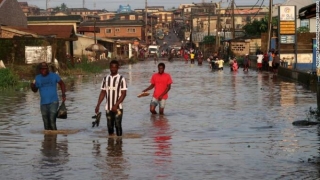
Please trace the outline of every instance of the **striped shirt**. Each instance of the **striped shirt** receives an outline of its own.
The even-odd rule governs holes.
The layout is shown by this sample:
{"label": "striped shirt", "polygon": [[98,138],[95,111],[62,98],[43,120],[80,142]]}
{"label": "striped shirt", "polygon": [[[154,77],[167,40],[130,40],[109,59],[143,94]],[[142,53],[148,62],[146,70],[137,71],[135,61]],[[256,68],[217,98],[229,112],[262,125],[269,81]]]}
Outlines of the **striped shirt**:
{"label": "striped shirt", "polygon": [[[121,97],[121,90],[127,90],[127,85],[124,77],[118,74],[114,76],[109,75],[103,78],[103,80],[101,84],[101,90],[105,90],[106,92],[106,104],[105,109],[107,110],[111,110],[113,105],[116,104],[117,100]],[[122,103],[120,103],[119,106],[120,109],[124,109],[122,107]]]}

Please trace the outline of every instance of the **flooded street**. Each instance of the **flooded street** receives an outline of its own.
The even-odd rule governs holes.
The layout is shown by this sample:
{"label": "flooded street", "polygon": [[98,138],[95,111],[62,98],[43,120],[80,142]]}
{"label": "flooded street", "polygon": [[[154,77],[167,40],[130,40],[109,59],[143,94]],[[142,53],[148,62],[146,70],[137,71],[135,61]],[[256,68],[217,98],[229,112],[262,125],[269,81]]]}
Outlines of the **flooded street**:
{"label": "flooded street", "polygon": [[316,94],[298,84],[274,76],[266,72],[244,71],[232,72],[227,67],[222,71],[211,72],[206,62],[201,66],[186,64],[182,61],[165,62],[166,66],[165,72],[171,73],[173,81],[163,116],[149,114],[149,105],[152,96],[136,98],[148,86],[152,74],[157,71],[157,64],[150,60],[131,65],[122,66],[119,72],[126,78],[128,86],[127,96],[124,102],[123,131],[123,138],[108,138],[106,119],[103,102],[100,109],[103,113],[99,127],[91,128],[91,121],[100,90],[100,83],[105,74],[64,79],[67,84],[67,97],[68,119],[56,119],[60,134],[44,133],[39,104],[39,94],[31,91],[1,92],[0,99],[0,169],[1,179],[140,179],[218,179],[229,180],[265,179],[319,179],[319,146],[320,140],[317,126],[305,127],[294,127],[292,121],[306,119],[308,110],[316,107]]}

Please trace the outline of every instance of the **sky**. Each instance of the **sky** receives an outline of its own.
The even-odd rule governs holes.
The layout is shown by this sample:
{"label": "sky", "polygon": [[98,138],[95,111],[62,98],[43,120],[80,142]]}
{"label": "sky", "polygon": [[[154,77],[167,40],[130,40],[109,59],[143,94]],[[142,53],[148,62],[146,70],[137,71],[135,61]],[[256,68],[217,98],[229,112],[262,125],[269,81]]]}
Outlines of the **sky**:
{"label": "sky", "polygon": [[[129,4],[131,7],[131,9],[141,9],[145,7],[145,0],[53,0],[49,0],[48,8],[53,8],[59,6],[64,2],[68,8],[83,8],[83,1],[85,2],[84,7],[92,10],[97,9],[105,9],[109,11],[114,11],[118,9],[119,5],[125,5]],[[203,0],[147,0],[149,6],[163,6],[167,9],[173,7],[178,8],[180,4],[184,4],[199,3],[203,2]],[[242,5],[252,5],[256,4],[259,5],[262,3],[268,7],[269,0],[235,0],[235,4],[239,6]],[[46,0],[18,0],[18,2],[28,2],[29,5],[35,5],[42,9],[46,8]],[[222,6],[227,7],[231,0],[221,0],[223,3]],[[273,0],[274,4],[278,3],[282,3],[287,0]],[[219,2],[220,0],[213,0],[212,2]],[[204,2],[211,2],[210,0],[204,0]]]}

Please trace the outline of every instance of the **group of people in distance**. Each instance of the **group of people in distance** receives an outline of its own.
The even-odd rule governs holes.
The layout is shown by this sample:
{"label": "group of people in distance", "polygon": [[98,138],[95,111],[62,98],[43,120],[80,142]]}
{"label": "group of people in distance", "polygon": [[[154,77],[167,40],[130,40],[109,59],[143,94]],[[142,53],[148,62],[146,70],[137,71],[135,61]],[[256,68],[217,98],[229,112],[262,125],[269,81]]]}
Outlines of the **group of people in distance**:
{"label": "group of people in distance", "polygon": [[[261,51],[258,51],[256,56],[257,60],[257,69],[258,71],[262,71],[264,69],[268,71],[272,71],[275,76],[278,72],[278,68],[280,65],[280,60],[279,53],[273,49],[271,49],[268,54],[266,52],[265,56]],[[232,71],[236,71],[239,69],[239,65],[237,59],[234,57],[229,60],[230,70]],[[248,71],[248,69],[250,66],[250,61],[248,53],[247,55],[246,53],[243,59],[243,71]]]}
{"label": "group of people in distance", "polygon": [[223,70],[224,62],[224,60],[218,56],[217,52],[213,53],[215,54],[209,56],[207,59],[207,60],[209,64],[210,69],[215,70]]}
{"label": "group of people in distance", "polygon": [[[116,59],[110,62],[110,73],[102,79],[100,89],[101,89],[95,109],[95,113],[100,112],[100,105],[104,99],[106,99],[106,103],[105,107],[106,113],[108,132],[109,136],[122,136],[122,128],[123,106],[122,104],[127,94],[128,89],[125,77],[118,73],[119,63]],[[66,101],[66,87],[64,82],[63,82],[58,74],[49,71],[49,66],[45,61],[39,64],[40,73],[36,76],[34,81],[30,85],[32,91],[36,93],[39,89],[40,99],[40,108],[45,130],[57,130],[56,123],[57,113],[59,102],[57,87],[59,83],[62,95],[62,102]],[[153,74],[150,81],[150,86],[142,91],[145,92],[154,89],[154,92],[150,104],[150,112],[157,115],[156,108],[159,104],[159,113],[163,116],[166,102],[168,98],[168,93],[170,90],[173,82],[170,74],[164,72],[165,70],[165,63],[158,63],[158,72]]]}
{"label": "group of people in distance", "polygon": [[196,59],[198,63],[198,65],[202,65],[203,60],[204,56],[202,52],[202,51],[196,49],[190,48],[189,50],[186,48],[182,48],[181,51],[182,56],[184,59],[186,64],[188,64],[189,59],[190,61],[190,63],[192,64],[196,63],[195,62]]}

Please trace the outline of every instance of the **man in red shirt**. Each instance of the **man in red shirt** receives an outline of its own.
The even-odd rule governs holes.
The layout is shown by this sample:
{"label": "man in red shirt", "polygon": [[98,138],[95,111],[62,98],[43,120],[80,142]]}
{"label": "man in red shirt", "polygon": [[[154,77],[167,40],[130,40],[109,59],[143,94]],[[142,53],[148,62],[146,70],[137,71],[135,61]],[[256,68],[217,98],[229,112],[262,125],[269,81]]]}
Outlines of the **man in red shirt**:
{"label": "man in red shirt", "polygon": [[159,103],[159,113],[162,115],[164,111],[165,104],[168,97],[168,93],[171,88],[172,80],[171,75],[167,73],[164,72],[165,68],[165,64],[163,63],[159,63],[158,66],[158,73],[153,74],[153,75],[150,81],[150,86],[144,90],[142,91],[145,92],[154,88],[155,88],[154,91],[152,99],[150,105],[150,112],[153,114],[157,114],[157,112],[155,110],[156,107]]}

